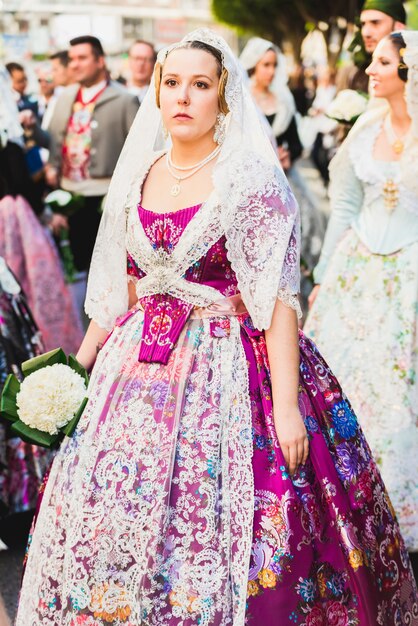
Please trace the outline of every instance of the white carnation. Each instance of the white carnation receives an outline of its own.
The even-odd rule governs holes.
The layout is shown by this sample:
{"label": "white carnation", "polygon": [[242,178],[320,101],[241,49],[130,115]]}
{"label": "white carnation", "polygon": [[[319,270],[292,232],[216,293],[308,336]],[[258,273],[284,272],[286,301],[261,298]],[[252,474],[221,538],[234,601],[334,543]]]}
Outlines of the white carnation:
{"label": "white carnation", "polygon": [[54,364],[35,371],[23,380],[16,400],[19,418],[30,427],[54,435],[73,418],[86,395],[86,388],[84,379],[69,366],[62,364]]}
{"label": "white carnation", "polygon": [[368,102],[368,98],[353,90],[347,89],[339,92],[336,97],[329,106],[326,111],[326,114],[333,119],[345,121],[349,122],[361,115],[366,110]]}

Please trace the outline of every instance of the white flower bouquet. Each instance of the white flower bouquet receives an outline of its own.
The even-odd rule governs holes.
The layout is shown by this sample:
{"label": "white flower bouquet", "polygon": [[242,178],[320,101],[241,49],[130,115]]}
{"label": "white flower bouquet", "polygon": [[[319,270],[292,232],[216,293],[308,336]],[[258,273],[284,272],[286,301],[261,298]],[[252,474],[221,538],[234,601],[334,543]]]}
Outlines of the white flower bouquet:
{"label": "white flower bouquet", "polygon": [[349,89],[345,89],[340,91],[327,109],[326,112],[327,117],[333,119],[342,124],[353,125],[360,115],[366,111],[368,103],[368,96],[364,93]]}
{"label": "white flower bouquet", "polygon": [[89,375],[72,354],[67,358],[61,348],[28,360],[22,364],[23,380],[19,381],[13,374],[9,375],[5,383],[0,400],[0,416],[11,422],[11,432],[29,443],[49,448],[57,446],[64,436],[72,436],[87,402],[86,395]]}

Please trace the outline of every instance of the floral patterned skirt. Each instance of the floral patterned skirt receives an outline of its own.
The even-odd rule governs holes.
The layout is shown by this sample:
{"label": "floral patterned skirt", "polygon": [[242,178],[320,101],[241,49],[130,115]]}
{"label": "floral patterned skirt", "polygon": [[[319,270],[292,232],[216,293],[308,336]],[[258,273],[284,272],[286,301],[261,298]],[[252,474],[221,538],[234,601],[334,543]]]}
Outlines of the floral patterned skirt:
{"label": "floral patterned skirt", "polygon": [[[5,421],[0,423],[0,518],[17,513],[34,509],[36,504],[38,491],[44,474],[52,459],[51,453],[45,449],[23,442],[20,438],[12,436],[8,425]],[[23,292],[13,294],[7,293],[0,280],[0,392],[8,376],[11,372],[21,378],[20,364],[24,361],[43,352],[43,348],[38,329],[34,321]]]}
{"label": "floral patterned skirt", "polygon": [[264,335],[254,329],[248,316],[188,320],[167,364],[137,362],[142,329],[142,314],[138,311],[115,328],[98,357],[89,387],[89,402],[74,437],[65,441],[53,463],[30,546],[16,626],[236,626],[268,624],[296,624],[302,626],[394,626],[418,623],[418,603],[408,558],[387,494],[351,408],[332,374],[312,343],[300,335],[301,358],[299,403],[310,437],[310,455],[306,464],[290,479],[274,430],[270,382]]}
{"label": "floral patterned skirt", "polygon": [[316,342],[341,383],[353,406],[380,470],[397,514],[405,542],[410,551],[418,551],[418,301],[418,243],[413,244],[394,254],[388,255],[371,254],[353,231],[349,231],[335,252],[316,301],[305,326],[305,333]]}
{"label": "floral patterned skirt", "polygon": [[68,287],[65,283],[58,255],[50,233],[40,223],[29,205],[23,197],[6,196],[0,200],[0,253],[17,278],[25,294],[39,330],[46,350],[50,350],[60,347],[67,353],[76,352],[83,338],[82,326]]}

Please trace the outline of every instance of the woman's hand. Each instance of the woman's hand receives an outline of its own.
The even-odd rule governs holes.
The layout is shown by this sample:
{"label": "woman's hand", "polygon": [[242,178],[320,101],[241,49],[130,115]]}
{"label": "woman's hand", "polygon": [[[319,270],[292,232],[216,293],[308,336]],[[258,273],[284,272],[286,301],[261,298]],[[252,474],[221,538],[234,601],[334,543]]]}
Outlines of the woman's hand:
{"label": "woman's hand", "polygon": [[36,124],[36,118],[34,112],[29,109],[24,109],[26,110],[22,110],[19,114],[19,119],[20,123],[25,130],[29,130],[33,128]]}
{"label": "woman's hand", "polygon": [[277,435],[281,449],[288,467],[290,476],[292,476],[300,465],[305,463],[307,459],[309,451],[309,445],[306,428],[298,408],[295,407],[285,412],[279,413],[275,418],[275,426]]}
{"label": "woman's hand", "polygon": [[54,167],[49,164],[46,164],[45,169],[45,180],[47,184],[47,185],[53,188],[57,188],[59,184],[59,179],[58,172],[57,168]]}
{"label": "woman's hand", "polygon": [[318,284],[314,286],[308,298],[308,301],[309,309],[311,309],[319,293],[320,285]]}
{"label": "woman's hand", "polygon": [[51,229],[55,236],[59,237],[61,229],[68,229],[68,218],[62,214],[54,213],[50,221],[49,225]]}
{"label": "woman's hand", "polygon": [[266,343],[271,375],[274,422],[277,435],[290,475],[294,474],[298,466],[306,460],[309,450],[307,434],[298,406],[299,390],[299,359],[298,322],[296,312],[279,300],[277,300],[273,314],[271,326],[265,331]]}
{"label": "woman's hand", "polygon": [[286,171],[290,169],[291,165],[291,159],[289,150],[282,146],[278,146],[278,155],[280,162],[281,165],[284,171]]}
{"label": "woman's hand", "polygon": [[92,320],[88,328],[82,343],[77,353],[76,358],[87,371],[91,370],[95,362],[98,352],[102,346],[108,335],[108,332],[100,327]]}

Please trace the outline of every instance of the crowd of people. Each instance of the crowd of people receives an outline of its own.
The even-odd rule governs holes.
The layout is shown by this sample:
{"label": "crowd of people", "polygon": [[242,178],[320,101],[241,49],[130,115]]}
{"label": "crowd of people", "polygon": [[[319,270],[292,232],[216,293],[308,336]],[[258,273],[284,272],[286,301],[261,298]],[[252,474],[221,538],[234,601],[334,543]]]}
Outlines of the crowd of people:
{"label": "crowd of people", "polygon": [[[0,68],[0,189],[0,387],[10,371],[20,376],[22,361],[60,346],[91,372],[88,403],[74,436],[54,455],[11,436],[8,426],[0,424],[0,538],[7,544],[11,518],[39,507],[20,599],[17,625],[189,624],[209,625],[289,622],[305,626],[418,624],[418,600],[414,576],[418,578],[418,331],[418,190],[414,162],[418,139],[418,32],[407,30],[405,10],[400,0],[366,0],[359,21],[368,62],[337,74],[326,67],[318,69],[316,90],[288,80],[284,55],[274,43],[254,36],[248,41],[237,60],[222,38],[202,28],[158,54],[151,42],[136,41],[129,50],[129,76],[112,79],[99,38],[88,35],[71,39],[68,51],[57,52],[37,68],[38,96],[30,95],[25,67],[15,60]],[[300,113],[316,121],[311,157],[329,191],[331,213],[327,225],[296,163],[306,151]],[[346,136],[325,113],[340,89],[359,87],[369,93],[369,105]],[[42,497],[37,493],[49,466]]]}

